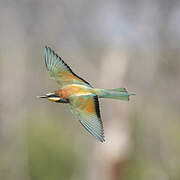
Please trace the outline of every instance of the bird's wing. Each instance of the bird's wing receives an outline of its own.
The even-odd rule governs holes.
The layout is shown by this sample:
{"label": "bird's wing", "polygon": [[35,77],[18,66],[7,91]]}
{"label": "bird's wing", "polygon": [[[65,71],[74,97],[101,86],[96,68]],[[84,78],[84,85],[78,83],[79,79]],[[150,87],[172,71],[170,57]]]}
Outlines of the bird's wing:
{"label": "bird's wing", "polygon": [[101,119],[99,106],[98,97],[95,95],[85,95],[87,96],[83,96],[75,97],[75,96],[70,98],[70,102],[71,112],[77,116],[80,122],[89,133],[98,140],[102,142],[106,141],[104,139],[103,125]]}
{"label": "bird's wing", "polygon": [[91,86],[90,84],[74,73],[71,69],[52,49],[46,46],[44,51],[45,61],[46,67],[51,78],[56,80],[57,83],[61,86],[67,85],[70,84],[82,84],[87,86]]}

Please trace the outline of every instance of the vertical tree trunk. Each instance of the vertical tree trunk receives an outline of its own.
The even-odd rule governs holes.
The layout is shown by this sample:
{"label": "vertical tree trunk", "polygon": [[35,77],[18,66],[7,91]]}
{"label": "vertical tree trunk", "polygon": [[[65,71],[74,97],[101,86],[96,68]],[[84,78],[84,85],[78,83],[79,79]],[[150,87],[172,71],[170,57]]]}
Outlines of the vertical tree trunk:
{"label": "vertical tree trunk", "polygon": [[[105,136],[106,142],[103,144],[97,144],[95,148],[92,171],[92,175],[91,179],[96,180],[94,179],[113,180],[117,180],[121,179],[121,173],[126,163],[130,149],[130,133],[128,119],[128,113],[129,109],[127,105],[129,103],[116,100],[104,100],[104,102],[108,101],[102,116],[104,123]],[[124,87],[124,77],[126,72],[128,61],[126,53],[122,53],[118,51],[113,50],[104,56],[104,60],[102,62],[101,76],[100,79],[102,88],[113,88]]]}

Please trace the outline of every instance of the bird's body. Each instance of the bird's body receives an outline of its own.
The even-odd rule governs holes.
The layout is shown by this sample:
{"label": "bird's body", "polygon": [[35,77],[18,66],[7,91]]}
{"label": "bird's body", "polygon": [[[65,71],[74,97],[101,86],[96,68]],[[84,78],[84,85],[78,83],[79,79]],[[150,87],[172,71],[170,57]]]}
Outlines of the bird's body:
{"label": "bird's body", "polygon": [[94,90],[90,87],[88,87],[84,85],[74,84],[70,85],[68,85],[64,86],[61,90],[60,88],[59,94],[61,97],[67,99],[65,98],[69,98],[73,96],[83,96],[92,94],[92,90]]}
{"label": "bird's body", "polygon": [[127,101],[129,100],[129,96],[134,94],[129,94],[125,88],[107,89],[98,89],[94,88],[86,81],[81,78],[75,74],[65,62],[53,51],[49,48],[45,47],[45,60],[46,66],[50,76],[51,77],[56,80],[61,87],[60,89],[53,92],[54,93],[49,93],[43,96],[38,96],[41,98],[46,98],[51,101],[59,103],[70,103],[70,109],[73,114],[77,116],[80,122],[91,135],[102,142],[104,141],[104,137],[102,121],[101,119],[99,105],[98,98],[105,98],[118,99]]}

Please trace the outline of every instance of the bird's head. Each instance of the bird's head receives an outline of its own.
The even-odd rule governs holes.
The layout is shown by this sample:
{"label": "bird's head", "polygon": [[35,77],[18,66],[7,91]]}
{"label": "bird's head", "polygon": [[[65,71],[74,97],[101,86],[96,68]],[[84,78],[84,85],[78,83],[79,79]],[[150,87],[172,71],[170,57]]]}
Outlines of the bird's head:
{"label": "bird's head", "polygon": [[41,96],[37,96],[37,98],[45,98],[49,100],[50,101],[58,103],[69,103],[69,99],[64,99],[60,97],[58,89],[57,91],[55,91],[51,93],[46,94]]}
{"label": "bird's head", "polygon": [[60,99],[59,92],[58,94],[56,90],[55,92],[49,93],[41,96],[37,96],[37,98],[45,98],[49,100],[49,101],[56,102],[61,102],[61,97]]}

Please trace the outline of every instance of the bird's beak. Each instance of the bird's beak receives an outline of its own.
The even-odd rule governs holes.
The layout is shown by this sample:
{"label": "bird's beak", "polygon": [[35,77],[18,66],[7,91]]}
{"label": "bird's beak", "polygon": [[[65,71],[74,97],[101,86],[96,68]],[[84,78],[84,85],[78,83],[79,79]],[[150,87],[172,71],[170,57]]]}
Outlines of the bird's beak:
{"label": "bird's beak", "polygon": [[44,95],[40,96],[35,96],[38,98],[48,98],[48,96],[47,95]]}
{"label": "bird's beak", "polygon": [[54,93],[50,93],[40,96],[35,96],[38,98],[47,98],[55,96],[54,95]]}

